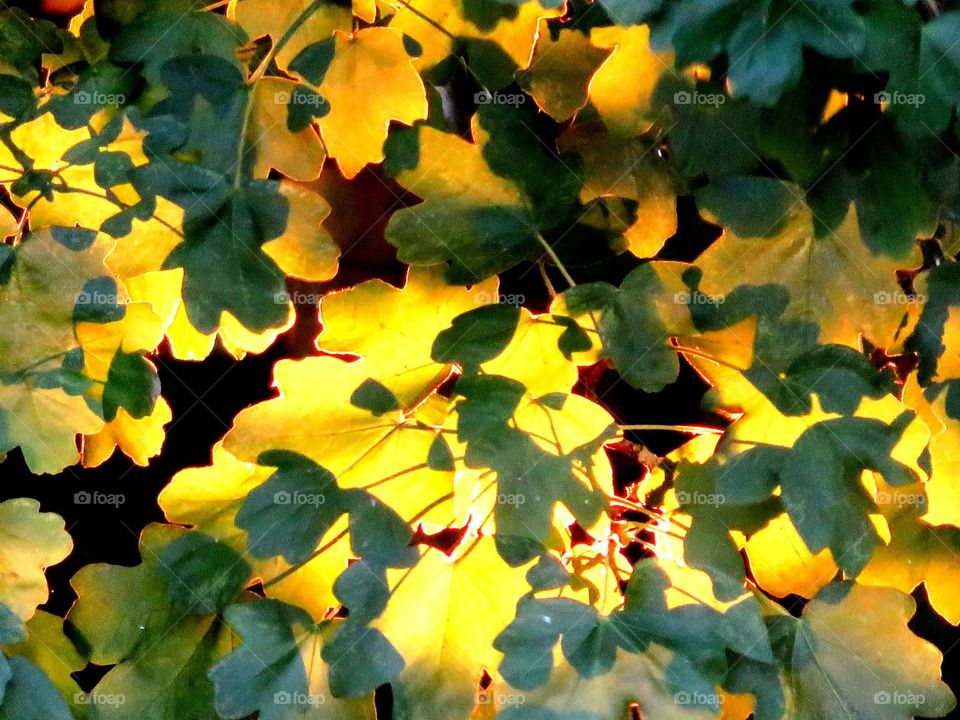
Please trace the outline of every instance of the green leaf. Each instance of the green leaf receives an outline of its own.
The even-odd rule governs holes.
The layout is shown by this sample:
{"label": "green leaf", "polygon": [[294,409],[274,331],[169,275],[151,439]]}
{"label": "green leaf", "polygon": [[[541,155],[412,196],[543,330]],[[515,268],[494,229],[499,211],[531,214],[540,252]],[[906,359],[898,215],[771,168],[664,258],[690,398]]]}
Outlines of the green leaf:
{"label": "green leaf", "polygon": [[174,249],[164,263],[166,269],[180,267],[184,269],[183,296],[187,313],[192,323],[199,331],[209,334],[219,327],[223,313],[228,312],[251,330],[258,332],[283,325],[287,318],[287,303],[278,303],[276,298],[285,292],[284,274],[262,248],[263,244],[282,235],[286,225],[288,206],[286,198],[278,192],[278,184],[268,181],[254,181],[235,191],[222,207],[207,216],[195,218],[184,225],[184,243]]}
{"label": "green leaf", "polygon": [[25,657],[14,657],[8,661],[11,675],[7,683],[0,706],[0,717],[4,720],[75,720],[64,700],[41,669]]}
{"label": "green leaf", "polygon": [[305,46],[288,65],[289,70],[298,74],[315,86],[320,86],[334,57],[335,49],[335,39],[331,37]]}
{"label": "green leaf", "polygon": [[779,181],[771,178],[752,176],[728,176],[711,183],[696,192],[697,204],[701,210],[709,211],[720,224],[745,237],[768,236],[778,231],[785,221],[790,207],[798,193]]}
{"label": "green leaf", "polygon": [[248,544],[251,554],[263,558],[281,554],[289,563],[302,562],[315,550],[320,539],[347,510],[346,496],[337,486],[333,474],[306,458],[293,452],[270,452],[261,457],[262,462],[277,468],[267,480],[248,494],[236,517],[236,525],[248,533]]}
{"label": "green leaf", "polygon": [[784,506],[809,549],[814,553],[829,547],[838,565],[853,576],[866,567],[874,548],[882,542],[868,516],[875,511],[874,502],[861,483],[861,472],[874,469],[889,485],[900,486],[918,482],[917,473],[891,456],[905,427],[911,422],[911,414],[906,412],[891,425],[872,419],[847,417],[824,421],[813,425],[800,436],[780,473]]}
{"label": "green leaf", "polygon": [[331,695],[327,679],[327,666],[320,658],[321,647],[325,647],[338,623],[330,621],[317,625],[300,609],[277,601],[259,599],[249,603],[227,607],[224,620],[242,637],[242,643],[209,671],[215,689],[216,707],[219,717],[241,719],[259,711],[261,720],[286,720],[301,716],[305,708],[312,708],[323,718],[343,718],[347,720],[372,720],[374,716],[372,698],[352,701],[339,700]]}
{"label": "green leaf", "polygon": [[[179,713],[197,717],[213,717],[213,687],[206,677],[209,666],[230,649],[233,639],[215,616],[185,612],[171,602],[171,583],[159,560],[165,549],[185,534],[182,529],[166,525],[150,525],[143,532],[140,548],[143,561],[134,568],[97,564],[85,566],[71,581],[79,597],[68,617],[89,649],[90,661],[100,665],[114,665],[91,691],[112,701],[97,706],[105,720],[163,720]],[[124,703],[112,702],[122,697]]]}
{"label": "green leaf", "polygon": [[498,356],[505,350],[515,335],[520,318],[520,308],[510,305],[493,304],[482,306],[461,315],[454,319],[450,328],[440,333],[434,342],[431,356],[437,363],[460,363],[467,372],[475,372],[481,364]]}
{"label": "green leaf", "polygon": [[105,419],[109,422],[115,419],[118,408],[123,408],[132,417],[138,419],[146,417],[152,413],[160,394],[160,382],[155,368],[146,358],[142,351],[130,353],[119,351],[112,359],[103,395],[103,410]]}
{"label": "green leaf", "polygon": [[251,569],[248,563],[232,548],[203,533],[195,532],[183,536],[166,547],[160,557],[160,565],[167,575],[170,591],[170,600],[174,606],[200,614],[215,613],[236,599],[250,577]]}
{"label": "green leaf", "polygon": [[351,698],[360,698],[368,696],[379,686],[396,680],[403,668],[403,658],[378,629],[365,626],[350,619],[338,627],[323,648],[322,657],[329,666],[329,679],[331,691],[336,697]]}
{"label": "green leaf", "polygon": [[391,219],[386,231],[387,240],[398,248],[399,259],[411,265],[448,265],[446,276],[451,283],[468,284],[482,280],[513,265],[537,251],[535,223],[519,188],[513,183],[495,174],[484,159],[481,147],[455,136],[424,126],[419,129],[419,150],[417,167],[399,172],[397,179],[400,184],[414,190],[425,203],[398,211]]}

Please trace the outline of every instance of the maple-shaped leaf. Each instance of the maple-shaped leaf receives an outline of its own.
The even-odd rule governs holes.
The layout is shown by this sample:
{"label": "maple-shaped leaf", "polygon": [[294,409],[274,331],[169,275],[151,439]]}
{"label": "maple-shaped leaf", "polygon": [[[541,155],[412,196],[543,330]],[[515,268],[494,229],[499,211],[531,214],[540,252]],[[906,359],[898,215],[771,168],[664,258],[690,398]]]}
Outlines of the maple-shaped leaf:
{"label": "maple-shaped leaf", "polygon": [[[229,633],[212,614],[196,614],[185,611],[171,602],[171,586],[180,581],[165,572],[161,558],[166,548],[184,535],[183,529],[151,524],[142,534],[140,546],[142,562],[134,568],[99,564],[85,566],[70,582],[80,598],[70,611],[69,618],[89,648],[91,662],[113,666],[91,692],[106,698],[123,698],[124,702],[104,703],[97,708],[104,718],[164,718],[171,712],[192,712],[202,717],[213,714],[213,688],[206,676],[209,666],[228,651],[232,641]],[[121,611],[112,610],[119,604]]]}
{"label": "maple-shaped leaf", "polygon": [[578,30],[560,29],[555,38],[549,30],[546,22],[542,22],[540,35],[529,65],[522,73],[521,80],[528,92],[542,109],[558,121],[566,121],[587,104],[587,94],[591,79],[612,51],[592,45],[589,36]]}
{"label": "maple-shaped leaf", "polygon": [[[483,671],[494,673],[500,656],[493,648],[493,639],[513,618],[517,601],[528,590],[523,569],[511,569],[497,554],[492,538],[485,537],[466,542],[451,558],[436,550],[426,551],[417,565],[392,592],[385,610],[374,622],[404,659],[405,666],[394,688],[394,702],[404,715],[416,720],[439,720],[443,718],[468,718],[482,700],[478,694]],[[388,576],[389,587],[395,585],[404,571],[392,571]]]}
{"label": "maple-shaped leaf", "polygon": [[670,71],[672,66],[672,53],[654,51],[650,44],[650,31],[646,25],[628,28],[612,27],[597,27],[590,30],[591,45],[613,51],[594,74],[589,86],[589,98],[610,134],[617,138],[635,137],[648,129],[656,118],[656,112],[651,108],[654,90],[661,75]]}
{"label": "maple-shaped leaf", "polygon": [[[786,718],[793,720],[811,717],[859,717],[883,720],[896,718],[906,720],[915,716],[943,717],[955,706],[955,699],[939,677],[941,654],[933,646],[917,637],[906,626],[915,611],[915,602],[908,596],[892,588],[877,588],[838,582],[825,587],[807,606],[799,619],[777,613],[768,621],[782,668],[782,675],[788,698]],[[876,633],[875,618],[884,617],[885,633]]]}
{"label": "maple-shaped leaf", "polygon": [[796,210],[776,237],[749,240],[727,234],[707,250],[696,263],[703,271],[702,292],[715,297],[727,297],[740,283],[740,274],[730,268],[740,268],[749,273],[751,285],[769,283],[782,286],[789,294],[789,301],[783,317],[813,322],[820,328],[819,342],[847,344],[856,347],[860,332],[879,345],[892,342],[911,303],[898,284],[895,270],[919,264],[919,257],[898,261],[873,255],[863,244],[857,231],[856,219],[852,212],[840,228],[824,237],[816,237],[807,210]]}
{"label": "maple-shaped leaf", "polygon": [[[318,91],[330,102],[330,112],[318,120],[320,132],[329,155],[336,160],[343,174],[352,179],[367,164],[384,160],[383,146],[392,120],[410,125],[427,117],[427,102],[423,83],[405,51],[402,34],[390,28],[375,27],[363,29],[351,35],[340,33],[335,34],[334,54]],[[362,82],[370,91],[357,94],[356,87]]]}
{"label": "maple-shaped leaf", "polygon": [[447,285],[438,269],[413,267],[409,271],[403,289],[398,289],[381,280],[370,280],[343,292],[324,296],[319,309],[324,329],[317,342],[319,348],[328,352],[357,354],[363,357],[371,377],[384,385],[406,407],[420,400],[419,391],[409,398],[403,391],[405,386],[416,387],[442,381],[449,371],[448,365],[432,362],[431,351],[434,337],[458,315],[496,300],[498,294],[495,280],[469,289]]}
{"label": "maple-shaped leaf", "polygon": [[236,524],[236,516],[249,494],[270,476],[272,468],[240,461],[217,445],[214,450],[212,465],[185,469],[176,475],[160,494],[159,502],[169,521],[190,526],[239,553],[252,567],[252,574],[264,580],[266,595],[300,606],[319,620],[339,603],[333,593],[333,581],[345,568],[351,553],[349,543],[340,525],[335,525],[321,541],[326,550],[299,566],[293,566],[280,557],[258,558],[248,552],[248,537]]}
{"label": "maple-shaped leaf", "polygon": [[[338,626],[342,627],[342,621],[328,621],[317,624],[303,610],[274,600],[261,600],[230,606],[225,613],[225,620],[241,639],[241,643],[228,655],[210,669],[210,677],[214,686],[217,713],[224,718],[243,718],[258,711],[262,720],[283,720],[309,714],[313,719],[346,718],[350,720],[371,720],[375,717],[372,694],[360,699],[339,699],[331,692],[328,666],[321,658]],[[377,665],[388,663],[392,658],[368,658]]]}
{"label": "maple-shaped leaf", "polygon": [[537,38],[537,30],[542,19],[557,17],[564,11],[558,5],[547,9],[536,2],[527,2],[515,7],[496,3],[487,4],[452,0],[414,0],[408,4],[398,0],[389,3],[396,11],[390,23],[391,27],[413,39],[419,46],[421,53],[414,61],[418,70],[429,71],[454,52],[461,43],[468,48],[471,68],[490,89],[499,89],[509,84],[518,68],[526,67]]}
{"label": "maple-shaped leaf", "polygon": [[402,169],[396,176],[399,183],[425,200],[422,204],[394,213],[386,230],[387,239],[398,248],[398,257],[411,265],[447,266],[447,279],[455,283],[466,284],[480,281],[510,266],[533,253],[538,246],[535,239],[536,228],[522,194],[516,184],[493,173],[485,160],[480,145],[424,125],[416,130],[415,145],[409,158],[404,154]]}
{"label": "maple-shaped leaf", "polygon": [[183,296],[187,314],[194,326],[202,332],[209,333],[219,327],[223,312],[229,312],[253,331],[261,331],[284,324],[287,318],[286,302],[277,302],[278,296],[285,296],[284,273],[262,249],[263,244],[282,235],[288,212],[288,202],[273,182],[262,181],[249,184],[231,195],[219,209],[184,224],[184,243],[175,248],[164,262],[164,269],[184,268]]}
{"label": "maple-shaped leaf", "polygon": [[280,69],[287,69],[291,61],[308,45],[332,36],[335,31],[349,32],[352,28],[351,13],[341,5],[326,3],[315,3],[310,0],[283,0],[279,3],[268,0],[230,0],[227,13],[251,39],[268,35],[275,46],[285,40],[274,57]]}
{"label": "maple-shaped leaf", "polygon": [[464,398],[458,405],[458,439],[466,444],[465,463],[470,467],[491,469],[496,471],[499,495],[506,501],[497,503],[494,512],[497,529],[497,548],[510,565],[520,565],[537,556],[551,531],[554,506],[561,502],[584,527],[591,527],[597,522],[606,504],[604,490],[593,470],[596,456],[604,443],[615,435],[615,427],[598,425],[596,416],[583,424],[596,430],[592,438],[583,426],[561,437],[556,430],[539,441],[524,432],[531,420],[549,420],[552,413],[568,412],[576,396],[549,395],[538,399],[525,398],[526,387],[517,381],[494,375],[463,377],[457,384],[457,393]]}
{"label": "maple-shaped leaf", "polygon": [[74,546],[64,527],[64,521],[57,514],[40,512],[40,504],[35,499],[19,498],[0,503],[0,535],[4,548],[0,586],[0,601],[24,621],[32,616],[37,606],[45,602],[49,596],[44,570],[66,558]]}

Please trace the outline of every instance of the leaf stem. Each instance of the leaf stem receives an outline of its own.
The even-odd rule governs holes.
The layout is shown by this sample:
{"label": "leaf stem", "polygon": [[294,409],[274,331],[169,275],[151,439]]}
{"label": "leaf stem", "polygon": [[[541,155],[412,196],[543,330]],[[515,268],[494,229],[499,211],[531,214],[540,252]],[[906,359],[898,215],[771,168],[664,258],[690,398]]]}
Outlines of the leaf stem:
{"label": "leaf stem", "polygon": [[542,246],[547,254],[555,264],[570,287],[575,287],[576,283],[552,247],[538,230],[535,234],[536,239]]}
{"label": "leaf stem", "polygon": [[682,354],[698,357],[708,360],[722,366],[729,368],[738,372],[745,372],[746,368],[741,368],[734,364],[703,351],[693,348],[678,345],[673,348]]}

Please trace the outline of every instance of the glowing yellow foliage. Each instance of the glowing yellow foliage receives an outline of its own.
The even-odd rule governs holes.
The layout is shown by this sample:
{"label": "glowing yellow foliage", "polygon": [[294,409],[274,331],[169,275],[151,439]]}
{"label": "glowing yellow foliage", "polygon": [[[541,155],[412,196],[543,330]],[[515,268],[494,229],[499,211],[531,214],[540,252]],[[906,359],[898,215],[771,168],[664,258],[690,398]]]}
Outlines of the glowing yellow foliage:
{"label": "glowing yellow foliage", "polygon": [[320,88],[321,94],[331,103],[330,113],[317,121],[329,156],[335,158],[343,174],[348,178],[355,177],[366,164],[380,162],[384,159],[383,147],[391,120],[409,125],[427,117],[427,104],[424,85],[405,50],[401,33],[389,28],[375,27],[361,30],[354,34],[336,33],[335,54]]}

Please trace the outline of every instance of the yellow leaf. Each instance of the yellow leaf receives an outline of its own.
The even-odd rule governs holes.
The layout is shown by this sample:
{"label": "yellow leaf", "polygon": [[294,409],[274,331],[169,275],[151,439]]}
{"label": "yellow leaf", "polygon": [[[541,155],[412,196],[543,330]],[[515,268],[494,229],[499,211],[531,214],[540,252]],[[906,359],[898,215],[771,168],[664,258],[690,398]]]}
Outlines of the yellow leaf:
{"label": "yellow leaf", "polygon": [[617,137],[607,131],[598,123],[588,123],[570,128],[558,141],[559,149],[577,152],[583,159],[584,184],[581,193],[581,200],[586,203],[599,198],[623,198],[636,201],[636,218],[633,222],[624,207],[608,201],[603,208],[612,215],[624,234],[630,252],[641,258],[650,258],[658,254],[665,241],[677,233],[677,212],[676,208],[677,182],[669,173],[666,163],[657,155],[656,148],[635,138],[629,139]]}
{"label": "yellow leaf", "polygon": [[[443,720],[468,717],[477,703],[480,680],[484,670],[498,677],[496,668],[501,656],[492,646],[494,638],[514,619],[518,599],[529,589],[525,579],[525,568],[511,568],[499,557],[491,537],[483,537],[459,556],[451,558],[436,550],[428,550],[394,591],[385,613],[374,623],[405,659],[405,666],[395,690],[410,709],[412,720]],[[405,570],[388,573],[388,584],[396,586]]]}
{"label": "yellow leaf", "polygon": [[409,125],[427,117],[427,101],[423,83],[405,50],[401,33],[389,28],[375,27],[361,30],[354,34],[336,33],[334,56],[319,91],[331,104],[330,112],[318,121],[328,154],[336,160],[346,178],[354,178],[366,164],[384,160],[383,144],[386,139],[391,120]]}
{"label": "yellow leaf", "polygon": [[141,419],[132,418],[123,407],[117,408],[117,416],[113,421],[106,423],[103,429],[94,435],[85,437],[83,449],[82,462],[85,467],[97,467],[110,458],[117,447],[136,464],[142,466],[148,465],[151,458],[160,454],[165,438],[164,427],[172,421],[172,412],[166,400],[161,396],[157,401],[153,413]]}
{"label": "yellow leaf", "polygon": [[18,498],[0,503],[0,547],[4,547],[0,559],[0,601],[22,619],[26,620],[33,616],[37,605],[46,602],[49,595],[44,571],[47,567],[61,562],[71,552],[73,545],[70,535],[66,532],[63,519],[56,514],[40,512],[40,503],[34,499]]}
{"label": "yellow leaf", "polygon": [[521,3],[512,17],[502,17],[491,27],[479,27],[469,20],[463,11],[463,4],[458,0],[411,0],[407,3],[396,0],[386,0],[397,9],[390,26],[416,40],[423,49],[423,54],[415,60],[416,68],[425,70],[430,68],[446,58],[453,50],[453,37],[496,43],[518,68],[526,67],[536,39],[538,26],[542,19],[561,16],[564,8],[545,9],[538,3]]}
{"label": "yellow leaf", "polygon": [[422,400],[422,387],[439,384],[450,372],[449,366],[432,362],[431,353],[434,338],[459,315],[495,300],[497,296],[497,280],[493,279],[468,290],[462,287],[447,285],[439,269],[414,267],[409,270],[404,289],[398,289],[381,280],[369,280],[346,291],[325,296],[321,302],[320,311],[324,329],[317,342],[318,348],[326,352],[355,354],[363,357],[369,375],[389,388],[405,408]]}
{"label": "yellow leaf", "polygon": [[329,232],[321,226],[330,213],[330,206],[322,196],[297,183],[281,182],[280,193],[289,201],[289,212],[285,229],[281,236],[264,244],[263,249],[287,275],[313,282],[322,282],[332,279],[337,274],[340,251]]}
{"label": "yellow leaf", "polygon": [[590,37],[592,44],[599,48],[613,48],[613,52],[600,67],[590,83],[589,97],[611,134],[620,137],[634,137],[646,131],[651,123],[650,102],[654,88],[662,73],[672,68],[673,60],[671,53],[655,53],[650,48],[648,26],[640,25],[627,28],[612,26],[592,29]]}
{"label": "yellow leaf", "polygon": [[756,581],[765,590],[776,597],[785,597],[790,594],[810,598],[836,577],[838,569],[828,548],[812,555],[790,520],[784,513],[777,517],[743,544],[750,561],[750,567]]}
{"label": "yellow leaf", "polygon": [[92,435],[100,431],[105,422],[90,410],[84,397],[69,395],[61,389],[37,389],[24,384],[0,385],[0,453],[6,453],[19,446],[29,469],[36,474],[54,474],[79,461],[76,434]]}
{"label": "yellow leaf", "polygon": [[256,161],[253,171],[254,177],[268,178],[271,168],[294,180],[307,181],[316,179],[320,174],[325,157],[325,150],[313,127],[309,126],[297,132],[291,132],[287,126],[288,111],[298,84],[292,80],[274,77],[265,77],[256,82],[250,101],[253,105],[247,136],[248,142],[256,148]]}
{"label": "yellow leaf", "polygon": [[588,84],[594,73],[612,51],[595,47],[584,33],[574,29],[561,29],[554,38],[545,20],[541,22],[538,41],[529,65],[524,73],[524,86],[540,107],[557,121],[566,121],[586,104]]}
{"label": "yellow leaf", "polygon": [[[251,39],[269,36],[276,44],[300,16],[314,4],[312,0],[231,0],[227,11],[228,17],[235,20]],[[276,63],[284,70],[302,49],[311,44],[329,37],[336,31],[350,32],[352,25],[352,13],[337,3],[323,3],[312,11],[276,55]]]}
{"label": "yellow leaf", "polygon": [[56,240],[49,230],[31,233],[15,250],[15,260],[9,280],[0,285],[0,372],[17,373],[60,356],[76,346],[73,321],[74,309],[88,280],[108,275],[104,260],[112,245],[102,238],[94,241],[89,247],[74,251]]}
{"label": "yellow leaf", "polygon": [[711,246],[696,263],[703,271],[702,292],[715,296],[726,296],[748,276],[752,285],[768,283],[778,284],[789,291],[791,299],[783,317],[815,322],[820,328],[819,343],[838,343],[858,347],[861,333],[875,343],[885,347],[896,338],[898,329],[910,304],[900,288],[896,275],[897,268],[919,266],[921,261],[919,249],[908,260],[900,261],[872,254],[861,240],[855,212],[851,211],[844,222],[837,230],[822,238],[815,238],[810,210],[799,206],[790,213],[781,232],[774,238],[743,239],[727,233]]}

